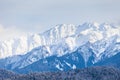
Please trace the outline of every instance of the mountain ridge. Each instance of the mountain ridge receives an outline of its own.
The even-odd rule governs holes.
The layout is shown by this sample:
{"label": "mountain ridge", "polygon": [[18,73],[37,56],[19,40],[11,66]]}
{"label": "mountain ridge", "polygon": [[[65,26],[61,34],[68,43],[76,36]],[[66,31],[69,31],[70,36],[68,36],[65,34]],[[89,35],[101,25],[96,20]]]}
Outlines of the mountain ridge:
{"label": "mountain ridge", "polygon": [[[63,57],[63,56],[68,54],[71,55],[76,51],[81,55],[84,60],[85,64],[84,64],[86,68],[87,66],[87,62],[90,62],[90,65],[98,62],[105,58],[109,58],[113,56],[118,54],[120,51],[120,27],[115,27],[108,24],[89,23],[85,23],[79,26],[75,26],[71,24],[69,25],[64,24],[62,25],[58,25],[55,27],[41,34],[38,34],[32,35],[32,39],[30,35],[28,41],[25,37],[21,40],[25,45],[24,44],[20,45],[17,43],[18,51],[27,50],[26,47],[26,44],[31,48],[31,50],[28,50],[26,53],[22,54],[19,55],[19,53],[16,55],[11,56],[1,59],[0,60],[0,67],[3,68],[3,67],[7,69],[13,70],[17,69],[21,69],[33,64],[38,61],[43,59],[48,58],[52,56]],[[94,59],[91,61],[89,61],[89,60],[91,56],[92,55]],[[0,47],[0,51],[2,51],[1,49],[3,49],[4,48]],[[68,63],[66,64],[70,66],[70,64]],[[29,46],[27,43],[30,43]],[[59,68],[58,64],[57,67],[58,68]],[[76,67],[74,64],[74,68]],[[7,49],[6,47],[5,51]],[[11,47],[10,51],[12,49]],[[61,70],[63,69],[61,68],[60,68]],[[14,49],[13,51],[15,52]],[[15,45],[14,47],[16,47]],[[23,47],[21,46],[25,46]],[[9,50],[8,51],[9,53]]]}
{"label": "mountain ridge", "polygon": [[[108,24],[89,23],[84,23],[84,24],[77,26],[70,24],[57,25],[56,27],[50,29],[50,30],[43,32],[45,33],[31,35],[29,36],[23,36],[18,39],[13,39],[6,41],[0,42],[0,58],[5,58],[10,56],[19,55],[23,55],[27,53],[27,52],[32,50],[34,48],[40,46],[47,45],[51,45],[55,44],[60,43],[62,39],[66,38],[65,41],[69,43],[67,43],[71,48],[71,49],[75,46],[70,46],[72,45],[70,44],[75,45],[78,43],[73,39],[76,39],[71,36],[76,36],[81,37],[79,44],[81,44],[85,42],[83,41],[87,39],[92,43],[96,42],[97,40],[101,40],[101,39],[116,35],[118,35],[119,39],[117,40],[120,41],[120,28],[118,27],[114,27]],[[67,36],[69,38],[67,39]],[[82,40],[83,37],[84,40]],[[76,42],[76,44],[74,43]]]}

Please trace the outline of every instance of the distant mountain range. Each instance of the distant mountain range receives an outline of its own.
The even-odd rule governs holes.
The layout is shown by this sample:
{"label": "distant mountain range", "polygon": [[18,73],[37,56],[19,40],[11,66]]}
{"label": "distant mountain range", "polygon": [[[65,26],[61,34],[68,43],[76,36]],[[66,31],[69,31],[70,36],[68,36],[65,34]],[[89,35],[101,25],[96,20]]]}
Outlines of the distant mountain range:
{"label": "distant mountain range", "polygon": [[65,24],[58,25],[43,33],[39,34],[30,35],[21,37],[18,39],[14,39],[6,41],[0,42],[0,68],[4,68],[10,70],[20,73],[38,72],[51,71],[65,71],[73,69],[83,68],[93,66],[113,66],[119,68],[120,68],[120,62],[119,64],[120,58],[120,26],[115,26],[107,24],[89,23],[84,23],[84,24],[77,26],[70,24],[69,25]]}

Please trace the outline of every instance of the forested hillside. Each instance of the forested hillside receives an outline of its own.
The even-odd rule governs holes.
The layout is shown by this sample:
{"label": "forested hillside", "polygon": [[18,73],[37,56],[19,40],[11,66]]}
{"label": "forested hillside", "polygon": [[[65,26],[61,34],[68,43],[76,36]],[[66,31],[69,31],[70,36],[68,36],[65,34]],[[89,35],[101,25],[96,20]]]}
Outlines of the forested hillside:
{"label": "forested hillside", "polygon": [[120,70],[115,68],[109,67],[89,67],[91,68],[80,69],[72,70],[65,72],[61,71],[57,72],[45,72],[41,73],[43,72],[40,73],[36,72],[37,73],[22,74],[18,74],[20,75],[4,70],[0,70],[0,80],[120,80]]}

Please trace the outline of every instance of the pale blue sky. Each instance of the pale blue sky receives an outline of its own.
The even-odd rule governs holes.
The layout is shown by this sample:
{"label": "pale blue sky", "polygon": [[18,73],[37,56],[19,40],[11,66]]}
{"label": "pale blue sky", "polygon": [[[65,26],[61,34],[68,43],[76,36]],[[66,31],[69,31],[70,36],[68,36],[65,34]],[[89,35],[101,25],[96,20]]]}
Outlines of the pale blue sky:
{"label": "pale blue sky", "polygon": [[[25,34],[29,32],[35,33],[42,32],[58,24],[74,24],[76,25],[81,24],[85,22],[95,22],[93,21],[100,23],[104,22],[109,23],[120,23],[120,0],[0,0],[0,34],[2,34],[0,39],[6,39],[10,37],[21,35],[22,33]],[[10,34],[11,33],[13,34]]]}

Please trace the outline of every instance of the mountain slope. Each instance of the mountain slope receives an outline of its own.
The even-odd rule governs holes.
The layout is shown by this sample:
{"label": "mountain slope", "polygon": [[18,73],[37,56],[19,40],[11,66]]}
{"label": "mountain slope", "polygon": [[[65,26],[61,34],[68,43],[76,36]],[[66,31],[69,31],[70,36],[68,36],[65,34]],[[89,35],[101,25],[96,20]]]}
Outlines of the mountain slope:
{"label": "mountain slope", "polygon": [[67,54],[59,57],[57,56],[52,56],[42,59],[39,60],[35,62],[34,63],[27,66],[23,68],[19,69],[15,69],[14,71],[16,71],[20,73],[38,72],[53,71],[67,71],[72,69],[76,69],[88,67],[93,66],[109,66],[113,67],[120,68],[120,61],[119,63],[120,58],[120,54],[118,53],[115,54],[117,55],[112,56],[108,58],[109,57],[105,57],[95,63],[94,64],[95,58],[94,56],[96,55],[91,51],[93,50],[89,48],[88,51],[89,49],[89,57],[87,53],[86,55],[88,56],[87,59],[87,60],[83,58],[86,58],[82,55],[85,53],[83,53],[79,50],[83,47],[81,46],[79,49],[74,52],[70,53]]}
{"label": "mountain slope", "polygon": [[16,71],[20,73],[26,73],[33,72],[37,72],[52,71],[64,71],[72,69],[80,68],[84,68],[85,67],[85,63],[83,58],[80,53],[76,52],[70,54],[66,54],[66,55],[60,57],[54,56],[49,57],[42,59],[41,59],[37,61],[32,64],[20,69],[16,69],[13,71]]}
{"label": "mountain slope", "polygon": [[118,54],[109,58],[104,59],[99,62],[93,65],[102,66],[100,65],[105,66],[113,66],[119,68],[120,68],[120,61],[119,63],[120,59],[120,51]]}

